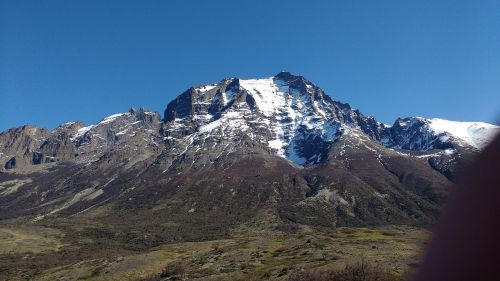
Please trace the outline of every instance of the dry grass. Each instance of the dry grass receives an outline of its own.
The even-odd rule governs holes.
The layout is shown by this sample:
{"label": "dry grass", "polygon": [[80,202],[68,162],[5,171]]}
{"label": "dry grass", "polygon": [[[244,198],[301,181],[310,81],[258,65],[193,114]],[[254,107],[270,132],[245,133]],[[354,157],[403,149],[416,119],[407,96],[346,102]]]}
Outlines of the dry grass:
{"label": "dry grass", "polygon": [[327,269],[310,269],[290,275],[286,281],[397,281],[400,279],[390,269],[378,264],[370,263],[365,259],[361,259],[355,262],[347,264],[344,268],[340,268],[331,267]]}
{"label": "dry grass", "polygon": [[0,228],[0,254],[19,253],[41,253],[45,252],[56,251],[63,246],[59,239],[63,236],[58,231],[51,229],[38,227],[36,228],[19,228],[15,229],[11,228]]}

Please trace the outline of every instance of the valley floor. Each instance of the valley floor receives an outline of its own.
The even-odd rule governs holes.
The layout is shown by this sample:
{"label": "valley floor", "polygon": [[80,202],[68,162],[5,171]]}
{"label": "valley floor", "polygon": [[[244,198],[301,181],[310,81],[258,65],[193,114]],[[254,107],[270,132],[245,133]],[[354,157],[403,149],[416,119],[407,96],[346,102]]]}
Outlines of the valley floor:
{"label": "valley floor", "polygon": [[[108,245],[101,245],[102,252],[80,247],[62,232],[56,229],[32,225],[0,224],[0,280],[286,280],[290,274],[304,269],[316,267],[341,267],[347,263],[362,258],[388,267],[398,275],[402,275],[416,265],[420,253],[428,237],[428,232],[421,228],[406,226],[390,226],[371,228],[344,227],[333,230],[315,230],[305,227],[295,227],[284,225],[274,230],[257,230],[243,226],[234,231],[228,239],[210,241],[174,243],[157,246],[146,251],[121,251]],[[181,279],[166,279],[170,276]]]}

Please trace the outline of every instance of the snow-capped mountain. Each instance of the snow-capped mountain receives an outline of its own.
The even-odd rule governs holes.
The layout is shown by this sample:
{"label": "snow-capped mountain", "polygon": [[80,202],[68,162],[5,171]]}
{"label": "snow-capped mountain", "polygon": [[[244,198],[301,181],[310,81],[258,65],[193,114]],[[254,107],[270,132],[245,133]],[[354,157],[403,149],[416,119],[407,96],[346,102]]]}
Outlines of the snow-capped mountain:
{"label": "snow-capped mountain", "polygon": [[392,126],[385,125],[346,104],[333,100],[318,87],[304,77],[282,72],[275,76],[262,79],[229,78],[216,83],[190,88],[168,104],[162,120],[160,114],[143,109],[111,115],[96,124],[86,126],[80,122],[67,122],[51,131],[35,127],[23,126],[0,133],[0,219],[22,216],[38,221],[60,216],[76,217],[100,206],[114,211],[105,214],[111,217],[124,212],[139,224],[176,222],[168,225],[184,225],[209,218],[213,224],[233,224],[252,217],[265,209],[282,221],[315,225],[337,225],[387,223],[426,223],[432,221],[446,196],[446,191],[457,175],[460,162],[473,156],[499,132],[498,126],[483,123],[461,122],[413,117],[396,120]]}
{"label": "snow-capped mountain", "polygon": [[189,142],[181,151],[187,151],[191,146],[198,150],[208,140],[215,139],[229,148],[237,144],[230,139],[236,136],[249,139],[270,150],[273,154],[300,165],[308,165],[318,163],[325,159],[329,148],[339,137],[346,133],[358,131],[389,148],[417,152],[423,152],[435,149],[447,150],[448,154],[462,148],[479,149],[488,143],[499,130],[500,127],[484,123],[456,122],[439,119],[410,118],[398,119],[393,126],[386,126],[352,108],[347,104],[334,101],[319,88],[303,77],[283,72],[273,77],[262,79],[227,79],[215,84],[204,85],[190,89],[169,104],[165,112],[163,132],[171,145],[181,138],[188,138]]}
{"label": "snow-capped mountain", "polygon": [[366,117],[358,111],[352,109],[349,105],[334,101],[319,88],[304,78],[284,72],[273,77],[262,79],[226,79],[217,84],[205,85],[190,89],[169,104],[165,112],[165,124],[162,130],[168,140],[177,140],[188,135],[191,143],[198,147],[208,139],[217,139],[229,146],[235,145],[231,138],[238,136],[247,138],[270,150],[274,154],[301,165],[320,162],[324,158],[327,147],[339,137],[347,126],[360,129],[372,137],[378,137],[380,125],[372,118]]}
{"label": "snow-capped mountain", "polygon": [[399,149],[404,149],[420,151],[426,151],[434,149],[444,149],[456,146],[467,147],[472,147],[476,149],[481,149],[487,145],[500,131],[500,127],[494,125],[481,122],[459,122],[446,120],[437,118],[429,119],[418,117],[409,117],[411,118],[397,119],[393,126],[384,131],[381,142],[388,147]]}
{"label": "snow-capped mountain", "polygon": [[[447,150],[461,147],[481,149],[498,133],[500,127],[480,122],[457,122],[440,119],[428,119],[417,117],[399,119],[391,126],[384,125],[343,103],[334,101],[318,87],[303,77],[282,72],[273,77],[261,79],[226,79],[218,83],[199,86],[189,89],[167,105],[164,121],[160,122],[160,115],[143,109],[111,115],[94,125],[85,126],[80,122],[66,122],[51,132],[44,129],[23,127],[6,131],[0,137],[3,141],[3,149],[0,156],[6,169],[32,164],[72,159],[97,157],[107,149],[127,142],[140,134],[143,141],[153,146],[165,146],[173,158],[195,150],[203,154],[206,150],[199,151],[206,142],[218,143],[217,155],[238,145],[234,138],[247,138],[273,154],[300,165],[310,165],[325,160],[328,149],[340,136],[355,129],[391,149],[423,152],[435,149]],[[20,134],[27,138],[21,145],[15,143]]]}

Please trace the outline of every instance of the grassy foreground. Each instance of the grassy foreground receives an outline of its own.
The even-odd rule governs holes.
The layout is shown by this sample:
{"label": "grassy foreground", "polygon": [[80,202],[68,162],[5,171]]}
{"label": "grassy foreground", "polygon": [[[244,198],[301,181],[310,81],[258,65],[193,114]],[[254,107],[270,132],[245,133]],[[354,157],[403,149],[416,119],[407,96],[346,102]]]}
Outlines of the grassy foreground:
{"label": "grassy foreground", "polygon": [[[313,268],[322,268],[343,267],[353,261],[363,258],[377,264],[381,264],[388,268],[396,275],[402,275],[418,258],[420,251],[428,236],[427,231],[421,228],[406,226],[389,226],[373,228],[362,228],[346,227],[328,231],[285,225],[271,230],[256,230],[246,225],[236,229],[228,239],[197,242],[186,242],[161,245],[146,251],[124,252],[110,250],[107,255],[95,256],[89,253],[80,255],[78,247],[67,242],[60,231],[44,227],[0,227],[0,279],[17,280],[288,280],[299,272]],[[87,250],[82,248],[82,254]]]}

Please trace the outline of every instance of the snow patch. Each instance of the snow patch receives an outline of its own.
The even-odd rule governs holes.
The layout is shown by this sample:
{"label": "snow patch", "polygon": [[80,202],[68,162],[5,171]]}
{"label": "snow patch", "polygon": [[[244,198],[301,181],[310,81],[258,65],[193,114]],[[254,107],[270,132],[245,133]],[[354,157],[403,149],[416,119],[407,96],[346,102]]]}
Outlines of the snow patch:
{"label": "snow patch", "polygon": [[117,113],[119,114],[114,114],[104,118],[101,122],[98,123],[100,124],[104,124],[109,123],[122,116],[127,114],[129,113]]}
{"label": "snow patch", "polygon": [[77,130],[76,134],[72,137],[69,139],[73,141],[82,136],[96,126],[97,125],[88,125],[90,126],[83,127]]}
{"label": "snow patch", "polygon": [[[500,132],[500,127],[491,124],[480,122],[461,122],[445,120],[445,119],[434,118],[429,120],[429,126],[434,133],[438,135],[444,133],[448,134],[465,142],[471,145],[476,148],[480,149],[487,145],[496,134]],[[441,139],[442,141],[446,141],[448,139]],[[447,136],[442,136],[445,138]]]}
{"label": "snow patch", "polygon": [[215,88],[217,86],[213,84],[209,84],[207,85],[203,85],[199,87],[194,88],[195,90],[196,91],[201,94],[205,93]]}

